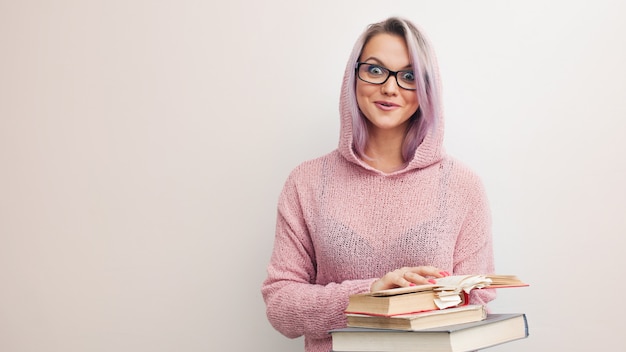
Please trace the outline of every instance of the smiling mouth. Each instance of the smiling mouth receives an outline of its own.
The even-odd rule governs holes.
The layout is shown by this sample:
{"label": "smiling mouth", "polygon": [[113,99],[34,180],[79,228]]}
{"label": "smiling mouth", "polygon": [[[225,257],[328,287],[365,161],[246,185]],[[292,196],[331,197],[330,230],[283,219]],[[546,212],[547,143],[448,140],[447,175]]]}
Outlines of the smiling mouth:
{"label": "smiling mouth", "polygon": [[379,105],[381,105],[387,107],[393,107],[400,106],[396,104],[391,102],[383,101],[376,101],[375,103]]}
{"label": "smiling mouth", "polygon": [[399,105],[390,102],[380,101],[376,101],[375,104],[380,108],[384,110],[390,110],[399,107]]}

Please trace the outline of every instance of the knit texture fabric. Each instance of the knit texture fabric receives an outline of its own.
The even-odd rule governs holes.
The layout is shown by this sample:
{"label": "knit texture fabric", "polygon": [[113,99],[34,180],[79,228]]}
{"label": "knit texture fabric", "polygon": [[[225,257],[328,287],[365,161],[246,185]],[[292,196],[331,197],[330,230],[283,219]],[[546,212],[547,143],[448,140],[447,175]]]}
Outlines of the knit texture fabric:
{"label": "knit texture fabric", "polygon": [[[406,266],[433,265],[454,274],[485,274],[494,272],[490,213],[487,198],[480,179],[467,167],[443,152],[443,115],[418,148],[414,157],[404,169],[386,174],[371,167],[356,156],[352,148],[352,114],[355,110],[355,102],[350,87],[354,87],[354,58],[350,58],[346,69],[340,102],[341,128],[339,147],[327,155],[302,163],[290,173],[279,198],[274,248],[261,291],[266,304],[268,319],[275,329],[290,338],[305,336],[305,352],[327,352],[331,350],[331,336],[328,330],[346,327],[345,311],[349,295],[369,291],[371,284],[388,272]],[[496,297],[493,290],[484,289],[471,292],[470,303],[485,304]]]}

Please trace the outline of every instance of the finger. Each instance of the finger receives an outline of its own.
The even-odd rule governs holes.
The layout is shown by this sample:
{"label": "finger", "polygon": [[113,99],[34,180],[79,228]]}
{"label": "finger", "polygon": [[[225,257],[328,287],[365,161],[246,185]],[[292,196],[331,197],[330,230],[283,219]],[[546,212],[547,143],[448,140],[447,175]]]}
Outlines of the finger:
{"label": "finger", "polygon": [[405,279],[417,285],[433,284],[436,282],[432,279],[429,279],[409,270],[404,276]]}
{"label": "finger", "polygon": [[383,290],[398,287],[406,287],[411,285],[412,283],[407,280],[403,277],[404,273],[399,270],[395,270],[397,271],[390,272],[385,275],[381,278],[375,281],[370,288],[371,292]]}
{"label": "finger", "polygon": [[414,267],[411,271],[416,273],[424,277],[432,277],[439,278],[447,276],[449,276],[449,274],[445,271],[439,268],[432,266],[421,266],[419,267]]}
{"label": "finger", "polygon": [[404,287],[410,286],[412,282],[408,280],[406,276],[410,273],[410,268],[401,268],[389,273],[388,276],[393,286]]}
{"label": "finger", "polygon": [[[402,273],[399,277],[395,284],[401,287],[413,286],[419,284],[419,280],[420,276],[408,270]],[[417,281],[415,277],[415,276],[417,275]]]}

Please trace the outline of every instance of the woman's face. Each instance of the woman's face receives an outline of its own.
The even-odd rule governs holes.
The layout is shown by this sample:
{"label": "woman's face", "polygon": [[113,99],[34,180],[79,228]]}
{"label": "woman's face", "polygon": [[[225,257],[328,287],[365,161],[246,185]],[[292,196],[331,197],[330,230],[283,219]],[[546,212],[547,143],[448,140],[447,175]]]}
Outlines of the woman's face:
{"label": "woman's face", "polygon": [[[419,106],[416,92],[399,87],[395,77],[390,76],[384,84],[372,84],[357,78],[356,83],[356,95],[359,108],[369,122],[369,127],[383,131],[395,131],[404,134],[410,117],[415,113]],[[385,33],[381,33],[372,37],[363,48],[359,61],[378,65],[393,71],[412,70],[412,67],[407,46],[403,38],[399,36]]]}

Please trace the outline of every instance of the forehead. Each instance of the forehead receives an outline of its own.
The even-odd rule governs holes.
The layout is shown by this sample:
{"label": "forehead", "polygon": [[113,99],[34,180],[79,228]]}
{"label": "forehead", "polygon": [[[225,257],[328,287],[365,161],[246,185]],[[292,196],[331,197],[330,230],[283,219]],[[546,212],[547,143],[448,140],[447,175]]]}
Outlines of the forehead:
{"label": "forehead", "polygon": [[359,61],[375,61],[391,69],[395,69],[404,68],[411,65],[409,52],[407,46],[403,37],[396,35],[386,33],[382,33],[374,36],[369,40],[363,48]]}

